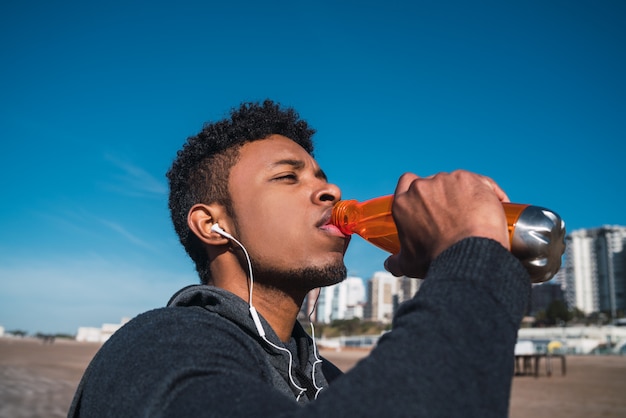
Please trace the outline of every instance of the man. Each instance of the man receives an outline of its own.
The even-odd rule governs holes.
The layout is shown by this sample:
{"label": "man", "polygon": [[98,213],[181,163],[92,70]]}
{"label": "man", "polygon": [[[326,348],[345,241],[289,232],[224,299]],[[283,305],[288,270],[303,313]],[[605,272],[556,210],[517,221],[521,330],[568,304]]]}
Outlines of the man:
{"label": "man", "polygon": [[369,356],[344,375],[325,360],[318,358],[312,342],[295,318],[306,294],[312,289],[337,283],[347,276],[343,258],[349,239],[328,223],[331,209],[340,198],[340,188],[329,183],[312,155],[311,128],[292,110],[269,101],[244,104],[228,118],[206,126],[198,135],[188,139],[169,172],[171,215],[180,240],[196,265],[202,285],[191,286],[174,295],[168,306],[138,316],[116,332],[93,359],[78,389],[68,416],[229,416],[323,416],[327,417],[362,416],[507,416],[513,366],[513,351],[518,327],[529,296],[530,280],[522,265],[509,253],[508,233],[501,203],[508,198],[492,180],[463,170],[422,179],[409,173],[399,179],[392,208],[401,241],[401,253],[388,258],[386,266],[392,274],[426,278],[417,295],[402,306],[394,319],[393,331],[385,335]]}

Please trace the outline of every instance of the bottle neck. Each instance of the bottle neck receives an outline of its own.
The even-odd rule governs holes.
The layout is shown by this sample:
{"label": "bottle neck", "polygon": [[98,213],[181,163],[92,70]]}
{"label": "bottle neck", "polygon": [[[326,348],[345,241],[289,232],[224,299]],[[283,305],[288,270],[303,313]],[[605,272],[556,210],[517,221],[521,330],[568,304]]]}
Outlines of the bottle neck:
{"label": "bottle neck", "polygon": [[355,232],[353,228],[358,220],[360,219],[360,209],[357,200],[341,200],[335,204],[332,210],[330,222],[338,228],[343,234],[350,235]]}

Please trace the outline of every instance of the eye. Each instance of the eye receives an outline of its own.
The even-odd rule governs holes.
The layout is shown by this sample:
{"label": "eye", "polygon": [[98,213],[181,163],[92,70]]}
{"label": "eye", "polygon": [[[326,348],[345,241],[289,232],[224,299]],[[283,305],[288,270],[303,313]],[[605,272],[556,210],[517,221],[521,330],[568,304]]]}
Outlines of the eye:
{"label": "eye", "polygon": [[297,175],[293,173],[287,173],[285,174],[281,174],[273,178],[274,181],[279,181],[296,182],[298,179]]}

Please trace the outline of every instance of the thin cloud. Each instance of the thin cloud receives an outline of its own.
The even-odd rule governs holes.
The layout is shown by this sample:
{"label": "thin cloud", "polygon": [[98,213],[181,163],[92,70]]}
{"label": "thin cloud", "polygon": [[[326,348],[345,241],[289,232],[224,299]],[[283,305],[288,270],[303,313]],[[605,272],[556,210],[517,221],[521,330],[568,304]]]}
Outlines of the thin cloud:
{"label": "thin cloud", "polygon": [[108,230],[119,236],[123,237],[126,241],[136,246],[150,251],[154,253],[159,253],[159,249],[149,241],[142,238],[129,230],[119,222],[101,217],[92,212],[79,208],[70,210],[68,209],[61,209],[55,212],[51,210],[46,212],[38,211],[33,213],[44,219],[46,224],[54,224],[58,229],[63,231],[65,237],[72,235],[77,238],[87,236],[92,238],[97,237],[103,237],[103,231]]}
{"label": "thin cloud", "polygon": [[43,211],[34,211],[33,213],[48,221],[47,224],[55,224],[67,234],[70,232],[86,235],[93,234],[93,230],[89,226],[88,222],[90,215],[82,211],[70,210],[65,209],[57,213],[51,210]]}
{"label": "thin cloud", "polygon": [[147,242],[138,237],[127,230],[121,225],[115,222],[100,218],[97,218],[99,222],[106,226],[115,232],[119,234],[125,238],[130,242],[140,247],[156,252],[156,248]]}
{"label": "thin cloud", "polygon": [[108,154],[104,158],[122,171],[114,176],[116,183],[107,185],[108,188],[114,191],[128,196],[139,197],[161,197],[166,195],[168,191],[166,183],[156,178],[151,174],[142,168],[138,166]]}

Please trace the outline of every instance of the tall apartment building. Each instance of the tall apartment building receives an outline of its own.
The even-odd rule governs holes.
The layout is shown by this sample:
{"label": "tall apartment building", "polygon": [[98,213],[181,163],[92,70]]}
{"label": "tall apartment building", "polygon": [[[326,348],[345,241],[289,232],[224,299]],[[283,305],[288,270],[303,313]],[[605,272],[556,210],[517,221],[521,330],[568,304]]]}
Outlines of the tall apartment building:
{"label": "tall apartment building", "polygon": [[419,279],[411,278],[404,276],[400,278],[400,292],[398,295],[398,304],[406,301],[412,298],[416,294],[420,287],[424,279]]}
{"label": "tall apartment building", "polygon": [[610,313],[614,319],[619,311],[626,312],[626,227],[620,226],[603,226],[595,229],[582,229],[571,232],[566,238],[566,256],[564,289],[567,302],[570,308],[575,307],[587,314],[602,311]]}
{"label": "tall apartment building", "polygon": [[368,282],[368,293],[365,318],[369,320],[385,323],[390,323],[393,317],[394,312],[398,304],[398,295],[401,290],[401,279],[387,272],[375,272]]}
{"label": "tall apartment building", "polygon": [[329,323],[335,320],[342,319],[363,318],[363,307],[365,303],[365,286],[362,279],[357,277],[348,277],[344,281],[332,286],[322,288],[320,292],[317,307],[317,313],[316,317],[318,322]]}
{"label": "tall apartment building", "polygon": [[365,286],[362,279],[357,277],[349,277],[336,287],[332,307],[332,317],[339,319],[346,319],[359,318],[363,319],[364,310],[363,308],[366,301],[366,293]]}

